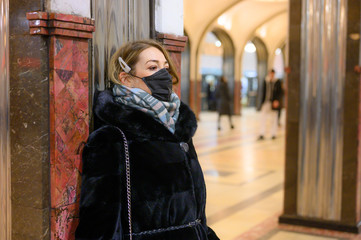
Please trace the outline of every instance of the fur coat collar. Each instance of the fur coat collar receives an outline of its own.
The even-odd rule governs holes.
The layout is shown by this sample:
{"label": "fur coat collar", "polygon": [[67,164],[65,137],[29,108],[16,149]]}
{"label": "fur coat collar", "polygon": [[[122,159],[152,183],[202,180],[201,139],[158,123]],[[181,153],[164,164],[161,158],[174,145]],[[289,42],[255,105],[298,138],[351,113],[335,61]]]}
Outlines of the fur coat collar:
{"label": "fur coat collar", "polygon": [[128,137],[146,140],[177,141],[188,142],[194,135],[197,128],[197,122],[194,114],[187,105],[182,102],[180,106],[180,113],[175,128],[175,133],[173,134],[165,127],[163,125],[147,114],[128,106],[114,101],[114,98],[110,90],[104,90],[106,91],[99,92],[95,94],[95,103],[94,107],[95,119],[95,128],[108,124],[118,127],[124,131]]}

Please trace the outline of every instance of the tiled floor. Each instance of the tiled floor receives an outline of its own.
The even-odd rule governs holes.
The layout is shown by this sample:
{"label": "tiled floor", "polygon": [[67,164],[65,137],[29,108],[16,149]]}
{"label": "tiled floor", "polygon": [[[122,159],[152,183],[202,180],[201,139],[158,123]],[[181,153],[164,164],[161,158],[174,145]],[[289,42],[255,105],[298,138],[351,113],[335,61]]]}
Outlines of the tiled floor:
{"label": "tiled floor", "polygon": [[216,123],[217,117],[216,113],[207,112],[201,113],[198,130],[194,138],[194,142],[205,176],[207,188],[207,213],[208,225],[212,227],[222,240],[310,240],[361,239],[361,237],[353,234],[284,225],[278,225],[277,220],[282,211],[283,197],[284,167],[284,147],[285,143],[284,120],[284,112],[277,137],[274,141],[268,136],[262,141],[257,141],[259,125],[258,115],[254,109],[244,109],[242,117],[238,116],[233,117],[235,129],[231,130],[227,118],[222,119],[222,130],[218,132]]}

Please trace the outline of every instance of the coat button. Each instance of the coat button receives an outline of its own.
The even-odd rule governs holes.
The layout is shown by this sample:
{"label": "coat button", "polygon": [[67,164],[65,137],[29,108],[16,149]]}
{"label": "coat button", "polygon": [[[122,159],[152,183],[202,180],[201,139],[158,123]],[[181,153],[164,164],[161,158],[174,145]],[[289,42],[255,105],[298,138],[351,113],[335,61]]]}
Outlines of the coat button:
{"label": "coat button", "polygon": [[183,150],[183,151],[188,152],[189,151],[189,147],[187,143],[183,142],[181,142],[180,145]]}

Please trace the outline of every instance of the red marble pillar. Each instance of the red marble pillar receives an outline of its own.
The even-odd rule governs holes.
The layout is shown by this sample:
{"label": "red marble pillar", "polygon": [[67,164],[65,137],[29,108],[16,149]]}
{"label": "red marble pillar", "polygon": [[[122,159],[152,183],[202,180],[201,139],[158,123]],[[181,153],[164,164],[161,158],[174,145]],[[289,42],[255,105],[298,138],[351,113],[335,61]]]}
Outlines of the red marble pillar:
{"label": "red marble pillar", "polygon": [[49,106],[50,120],[50,174],[51,182],[50,186],[51,200],[51,239],[62,240],[69,240],[74,239],[74,232],[78,223],[77,221],[80,190],[81,159],[78,149],[82,142],[87,140],[89,132],[89,78],[88,74],[89,70],[88,55],[89,41],[94,30],[94,21],[90,19],[76,16],[42,12],[27,13],[31,34],[39,34],[49,36],[49,88],[50,102]]}
{"label": "red marble pillar", "polygon": [[[181,79],[181,54],[184,50],[188,38],[185,36],[179,36],[168,34],[159,33],[157,36],[157,40],[161,42],[168,51],[169,52],[172,59],[178,72],[179,79],[180,81]],[[179,82],[178,84],[174,86],[174,90],[180,98],[181,96],[181,85],[179,80]]]}
{"label": "red marble pillar", "polygon": [[196,116],[198,120],[200,115],[202,104],[201,106],[202,102],[202,81],[200,80],[198,81],[197,79],[196,84],[196,105],[197,107],[196,112]]}
{"label": "red marble pillar", "polygon": [[240,115],[241,113],[241,93],[240,95],[241,89],[241,82],[237,80],[236,79],[234,86],[234,107],[233,111],[235,115]]}
{"label": "red marble pillar", "polygon": [[195,84],[197,82],[191,79],[190,82],[190,86],[189,84],[190,88],[189,91],[190,95],[189,100],[189,104],[194,113],[196,113],[196,108],[197,110],[196,104],[195,93],[196,89]]}

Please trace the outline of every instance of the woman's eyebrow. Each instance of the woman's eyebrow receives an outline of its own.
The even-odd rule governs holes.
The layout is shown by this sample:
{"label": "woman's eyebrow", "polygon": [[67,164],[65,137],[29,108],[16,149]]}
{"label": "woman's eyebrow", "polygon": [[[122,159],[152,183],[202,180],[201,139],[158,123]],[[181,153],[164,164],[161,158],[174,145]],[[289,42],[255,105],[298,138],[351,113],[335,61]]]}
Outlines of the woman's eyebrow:
{"label": "woman's eyebrow", "polygon": [[[157,60],[149,60],[145,63],[147,64],[148,62],[152,62],[159,63],[159,61]],[[166,61],[163,63],[168,64],[168,62]]]}

